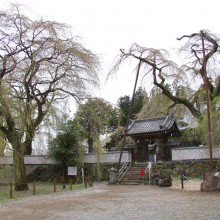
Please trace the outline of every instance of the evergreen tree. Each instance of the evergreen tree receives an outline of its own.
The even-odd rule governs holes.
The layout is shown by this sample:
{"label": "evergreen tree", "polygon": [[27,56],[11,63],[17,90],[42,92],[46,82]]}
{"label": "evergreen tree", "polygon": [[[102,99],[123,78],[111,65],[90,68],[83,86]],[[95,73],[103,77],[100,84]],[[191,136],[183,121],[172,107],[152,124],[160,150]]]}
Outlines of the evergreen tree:
{"label": "evergreen tree", "polygon": [[81,164],[81,162],[82,156],[84,152],[84,148],[82,144],[83,138],[83,134],[77,121],[73,120],[74,121],[68,121],[68,123],[61,128],[61,129],[53,140],[49,142],[48,146],[48,150],[50,157],[61,164],[63,171],[63,176],[65,176],[67,171],[67,167],[71,165],[72,166],[76,166],[77,164]]}

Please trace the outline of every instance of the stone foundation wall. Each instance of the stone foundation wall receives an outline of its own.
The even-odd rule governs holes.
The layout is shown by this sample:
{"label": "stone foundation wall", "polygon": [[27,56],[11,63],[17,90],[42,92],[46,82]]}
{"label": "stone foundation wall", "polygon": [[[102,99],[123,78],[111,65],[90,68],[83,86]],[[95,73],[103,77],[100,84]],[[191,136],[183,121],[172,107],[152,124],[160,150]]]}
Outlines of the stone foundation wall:
{"label": "stone foundation wall", "polygon": [[[210,162],[209,160],[191,160],[185,161],[187,160],[183,161],[177,161],[163,162],[159,162],[155,164],[153,164],[153,171],[156,172],[165,169],[170,169],[173,171],[173,175],[180,175],[180,174],[182,170],[184,171],[186,176],[191,177],[202,178],[205,172],[206,173],[208,170],[209,172]],[[214,172],[220,171],[220,160],[213,160],[213,171],[216,171]]]}
{"label": "stone foundation wall", "polygon": [[[184,170],[186,176],[189,177],[202,178],[203,174],[209,171],[210,164],[210,160],[190,160],[186,161],[178,161],[162,162],[158,162],[152,166],[152,172],[158,172],[165,169],[171,169],[174,175],[180,175],[181,171]],[[61,175],[62,171],[58,168],[55,169],[54,165],[32,165],[28,164],[30,165],[26,165],[26,169],[27,175],[32,175],[33,171],[35,172],[35,176],[32,177],[35,179],[43,179],[45,182],[47,177],[51,181],[56,175]],[[109,181],[109,169],[113,167],[117,168],[118,163],[111,164],[107,163],[99,164],[99,168],[100,174],[97,168],[97,164],[85,164],[85,168],[88,175],[94,176],[94,181]],[[0,182],[10,182],[13,178],[13,165],[0,165]],[[213,160],[213,171],[220,171],[220,160]],[[81,178],[80,175],[81,175],[79,172],[79,178]]]}

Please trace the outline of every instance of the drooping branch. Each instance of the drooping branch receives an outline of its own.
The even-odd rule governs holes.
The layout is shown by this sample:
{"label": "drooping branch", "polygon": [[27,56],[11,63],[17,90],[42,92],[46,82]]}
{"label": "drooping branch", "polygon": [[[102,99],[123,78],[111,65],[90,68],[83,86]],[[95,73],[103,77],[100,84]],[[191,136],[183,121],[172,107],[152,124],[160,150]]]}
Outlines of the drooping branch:
{"label": "drooping branch", "polygon": [[[147,72],[152,74],[153,80],[153,84],[162,90],[163,94],[167,96],[174,104],[174,105],[181,104],[185,105],[196,118],[200,117],[201,113],[194,107],[194,103],[192,103],[185,98],[174,95],[174,92],[170,90],[170,89],[165,83],[169,74],[172,78],[172,75],[175,76],[175,74],[172,74],[173,69],[179,71],[176,64],[173,62],[167,59],[165,55],[163,54],[164,50],[157,50],[145,48],[136,45],[132,45],[130,49],[129,49],[127,53],[125,50],[121,50],[121,55],[115,66],[114,65],[113,70],[117,70],[122,61],[129,58],[134,58],[142,62],[142,67],[144,63],[145,65],[145,72],[147,69]],[[164,70],[168,71],[167,74],[164,74]]]}
{"label": "drooping branch", "polygon": [[[33,139],[35,132],[50,110],[54,106],[62,99],[67,99],[70,95],[78,99],[88,97],[90,91],[86,90],[87,86],[97,86],[99,80],[97,72],[99,65],[98,57],[80,43],[78,37],[73,37],[71,28],[65,24],[60,24],[56,22],[46,21],[42,19],[34,21],[22,14],[19,6],[13,4],[12,11],[6,13],[0,10],[0,61],[2,65],[0,69],[0,85],[6,89],[4,97],[9,108],[4,108],[4,114],[5,128],[12,130],[15,126],[23,136],[22,140],[29,139],[23,142],[29,142]],[[0,107],[4,106],[3,100]]]}
{"label": "drooping branch", "polygon": [[[199,33],[195,33],[191,35],[184,35],[181,37],[176,39],[181,40],[184,38],[187,38],[192,41],[193,41],[195,37],[196,43],[192,43],[191,50],[193,54],[194,54],[200,65],[199,70],[194,69],[196,73],[197,71],[201,76],[203,80],[204,77],[204,69],[201,51],[202,53],[201,43],[200,44],[197,42],[202,42],[201,41],[202,36],[205,40],[207,46],[209,47],[205,50],[208,51],[205,56],[206,62],[207,63],[218,51],[219,46],[216,40],[208,31],[202,30]],[[210,93],[210,99],[212,100],[215,96],[217,94],[215,91],[215,87],[212,82],[210,77],[209,79],[208,77],[208,85]],[[196,44],[197,49],[194,49],[194,47]],[[193,67],[194,68],[195,68],[195,66]]]}
{"label": "drooping branch", "polygon": [[154,73],[153,72],[154,76],[154,85],[155,85],[161,89],[164,95],[166,95],[169,99],[173,101],[175,105],[178,104],[182,104],[186,106],[190,111],[194,117],[199,118],[201,115],[201,113],[195,108],[193,104],[186,99],[182,98],[179,97],[172,94],[169,90],[170,89],[168,89],[160,83],[157,82],[156,78],[156,74]]}

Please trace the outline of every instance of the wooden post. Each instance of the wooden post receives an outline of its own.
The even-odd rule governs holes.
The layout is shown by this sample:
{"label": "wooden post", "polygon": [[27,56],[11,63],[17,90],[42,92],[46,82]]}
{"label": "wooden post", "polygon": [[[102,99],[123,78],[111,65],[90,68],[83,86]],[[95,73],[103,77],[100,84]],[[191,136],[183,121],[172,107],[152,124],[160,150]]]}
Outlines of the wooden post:
{"label": "wooden post", "polygon": [[89,187],[90,185],[90,176],[87,177],[87,183]]}
{"label": "wooden post", "polygon": [[184,189],[184,175],[185,173],[182,167],[180,179],[181,179],[181,189]]}
{"label": "wooden post", "polygon": [[36,195],[36,184],[34,180],[33,183],[33,195]]}
{"label": "wooden post", "polygon": [[54,180],[54,192],[56,192],[56,177]]}
{"label": "wooden post", "polygon": [[70,178],[70,190],[72,190],[72,178]]}
{"label": "wooden post", "polygon": [[85,188],[87,188],[87,176],[85,176]]}
{"label": "wooden post", "polygon": [[201,31],[202,44],[203,60],[203,80],[205,84],[206,96],[207,109],[208,127],[208,139],[210,155],[210,167],[209,169],[211,174],[213,171],[213,165],[212,148],[212,133],[211,124],[210,107],[210,103],[209,88],[209,84],[207,76],[206,67],[206,59],[205,50],[204,41],[203,32]]}
{"label": "wooden post", "polygon": [[90,179],[91,187],[93,187],[93,179],[91,175]]}
{"label": "wooden post", "polygon": [[181,174],[181,189],[184,189],[184,183],[183,185],[184,179],[183,174]]}
{"label": "wooden post", "polygon": [[[139,74],[142,60],[140,58],[139,60],[138,68],[137,70],[135,82],[134,86],[133,91],[131,102],[129,108],[128,114],[127,116],[127,120],[126,127],[124,131],[124,136],[122,142],[122,144],[120,152],[119,160],[118,165],[118,169],[120,169],[120,166],[123,152],[126,140],[126,136],[128,129],[128,128],[130,121],[131,110],[133,105],[134,99],[134,97],[136,90]],[[122,53],[122,50],[121,51]]]}
{"label": "wooden post", "polygon": [[10,182],[9,186],[10,190],[10,194],[9,192],[10,195],[10,199],[12,199],[12,182]]}

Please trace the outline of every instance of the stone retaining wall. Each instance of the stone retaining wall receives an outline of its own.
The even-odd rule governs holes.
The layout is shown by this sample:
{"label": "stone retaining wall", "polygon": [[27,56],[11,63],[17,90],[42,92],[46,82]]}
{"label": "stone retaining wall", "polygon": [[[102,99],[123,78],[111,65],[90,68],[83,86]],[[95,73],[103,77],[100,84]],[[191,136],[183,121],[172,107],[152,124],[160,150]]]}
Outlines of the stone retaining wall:
{"label": "stone retaining wall", "polygon": [[[187,177],[189,177],[193,178],[193,177],[202,179],[204,172],[205,174],[208,170],[209,172],[210,161],[208,160],[191,160],[187,161],[180,161],[162,162],[158,162],[152,166],[152,172],[158,172],[161,170],[167,169],[171,169],[173,171],[173,175],[175,176],[179,176],[182,170],[184,170]],[[4,166],[4,168],[1,164],[0,169],[0,182],[4,181],[9,182],[13,179],[13,166],[11,165]],[[105,180],[106,181],[110,180],[109,179],[109,174],[108,170],[112,167],[117,168],[118,163],[109,164],[107,163],[100,164],[101,177],[101,181]],[[52,170],[53,165],[52,165],[46,164],[48,165],[28,165],[26,166],[27,170],[27,175],[31,174],[37,168],[39,168],[48,172],[51,172],[48,170]],[[84,164],[88,171],[88,174],[93,176],[96,178],[93,180],[97,180],[97,165],[95,164]],[[213,160],[213,170],[216,171],[220,171],[220,161],[216,160]],[[41,172],[44,177],[45,178],[44,172]],[[46,175],[48,175],[49,180],[51,178],[49,174]]]}
{"label": "stone retaining wall", "polygon": [[[172,169],[173,173],[173,175],[179,175],[182,169],[183,170],[185,171],[186,176],[192,177],[201,178],[205,172],[209,171],[210,164],[210,160],[181,160],[183,161],[177,160],[179,161],[162,162],[158,162],[155,164],[153,164],[153,171],[157,172],[163,169]],[[111,163],[105,162],[102,161],[99,166],[100,166],[101,176],[101,180],[108,180],[109,175],[108,170],[109,168],[113,167],[117,168],[118,162],[118,154],[114,154],[110,156],[113,158]],[[3,180],[7,181],[13,178],[13,166],[10,162],[9,164],[0,164],[0,180],[5,179]],[[29,164],[31,163],[26,164],[27,174],[27,175],[31,173],[38,167],[45,167],[50,170],[50,166],[51,167],[55,166],[49,160],[47,163],[45,160],[43,164]],[[94,176],[97,176],[97,165],[94,160],[95,156],[94,157],[90,157],[90,163],[85,163],[85,165],[90,174]],[[213,170],[216,171],[220,171],[220,160],[216,159],[213,159]],[[128,156],[123,159],[124,160],[130,160],[130,158],[129,154],[124,154]]]}
{"label": "stone retaining wall", "polygon": [[[180,175],[180,174],[182,170],[185,172],[186,176],[200,178],[202,178],[203,174],[209,171],[210,165],[210,161],[208,160],[186,160],[182,161],[178,161],[164,162],[159,162],[155,164],[153,164],[153,171],[157,172],[163,169],[170,169],[173,171],[173,175]],[[213,171],[220,171],[220,160],[213,160]]]}

